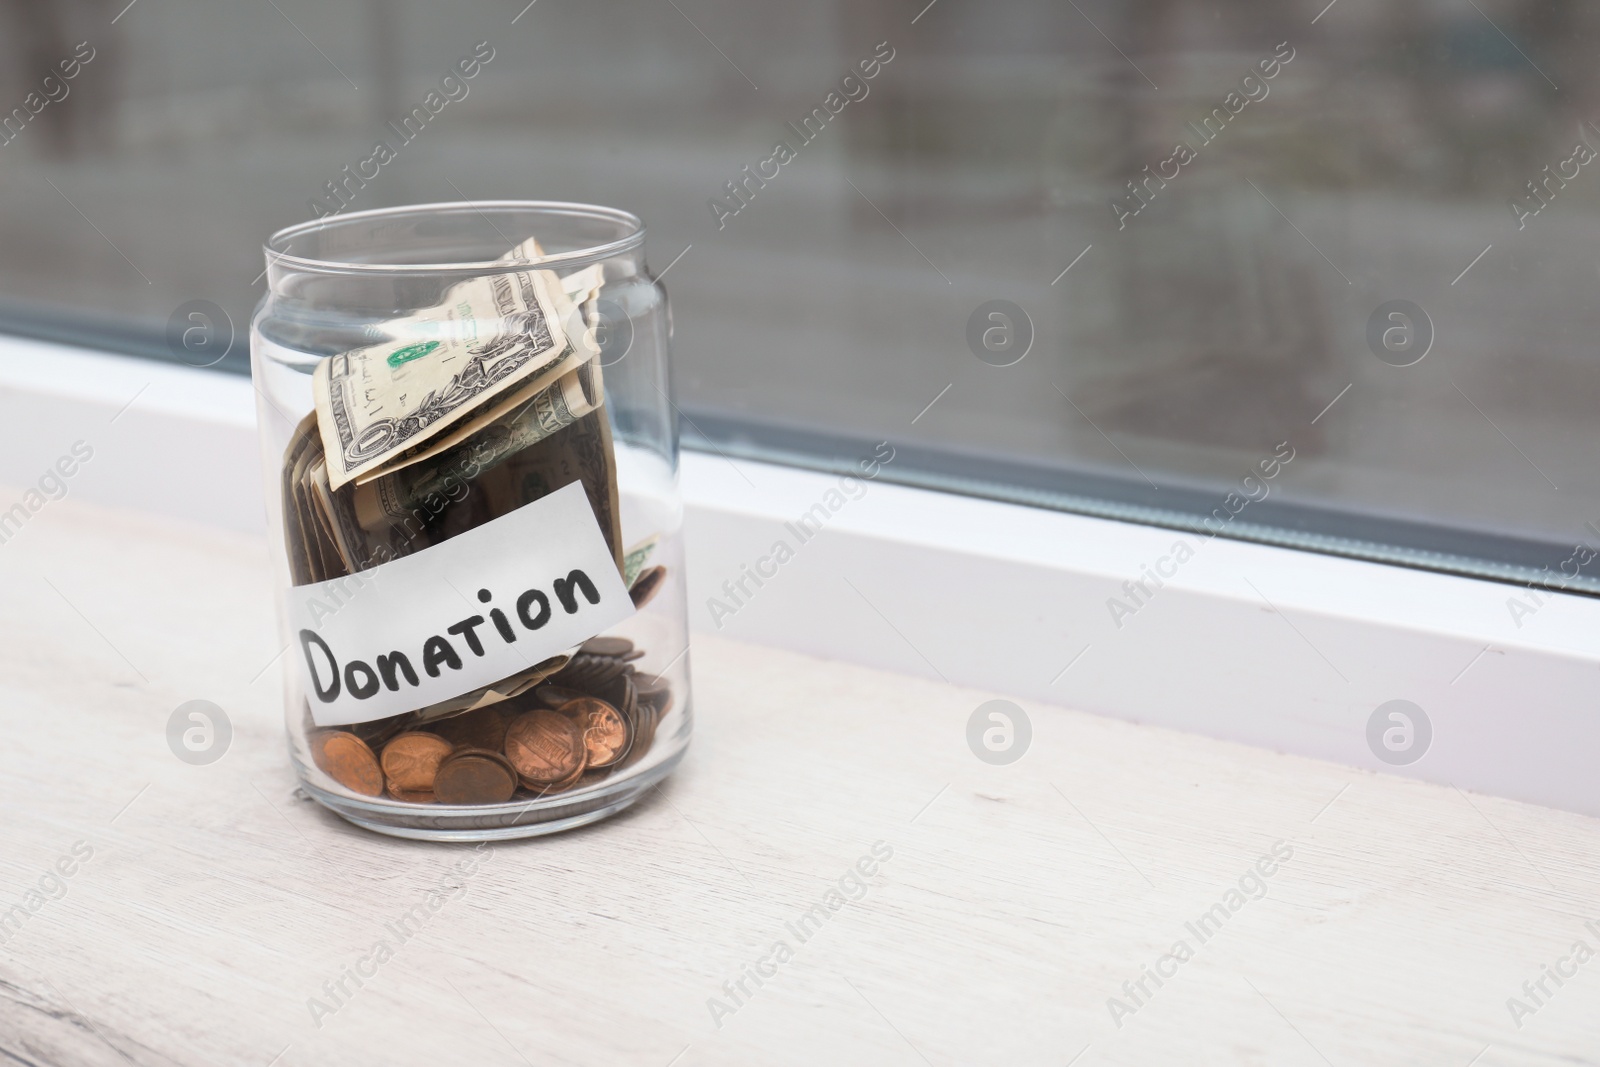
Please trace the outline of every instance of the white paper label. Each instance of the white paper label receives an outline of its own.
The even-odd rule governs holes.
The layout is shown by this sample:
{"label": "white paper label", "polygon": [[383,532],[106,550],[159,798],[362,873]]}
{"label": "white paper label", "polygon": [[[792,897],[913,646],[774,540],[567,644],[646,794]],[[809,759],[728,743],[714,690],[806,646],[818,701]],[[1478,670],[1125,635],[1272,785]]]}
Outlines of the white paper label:
{"label": "white paper label", "polygon": [[295,656],[314,722],[322,727],[358,723],[412,711],[487,686],[575,646],[635,613],[581,483],[575,482],[532,503],[424,550],[341,579],[295,587],[287,593]]}

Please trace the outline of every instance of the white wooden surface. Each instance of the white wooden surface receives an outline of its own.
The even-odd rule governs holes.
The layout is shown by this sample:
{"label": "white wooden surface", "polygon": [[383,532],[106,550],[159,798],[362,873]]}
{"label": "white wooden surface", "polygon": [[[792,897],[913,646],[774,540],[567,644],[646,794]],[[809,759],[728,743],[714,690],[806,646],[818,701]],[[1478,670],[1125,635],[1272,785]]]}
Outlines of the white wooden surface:
{"label": "white wooden surface", "polygon": [[[1600,821],[1025,702],[1035,730],[1031,750],[1011,767],[983,765],[965,746],[966,719],[989,694],[707,638],[693,649],[698,721],[690,758],[660,794],[621,818],[564,836],[498,845],[452,898],[319,1027],[309,1007],[469,851],[364,834],[294,796],[278,708],[265,548],[255,540],[94,509],[70,500],[49,504],[0,550],[0,716],[0,913],[26,896],[80,840],[94,851],[0,948],[0,1062],[36,1065],[680,1064],[1398,1064],[1600,1064],[1600,960],[1586,963],[1517,1028],[1505,1003],[1580,940],[1600,951]],[[164,735],[173,708],[191,698],[213,699],[230,712],[236,736],[221,762],[194,768],[173,757]],[[789,929],[878,840],[894,849],[866,890],[802,945]],[[1186,930],[1280,840],[1294,853],[1205,945]],[[1182,937],[1195,954],[1118,1028],[1106,1003]],[[781,938],[795,954],[718,1028],[706,1003]]]}

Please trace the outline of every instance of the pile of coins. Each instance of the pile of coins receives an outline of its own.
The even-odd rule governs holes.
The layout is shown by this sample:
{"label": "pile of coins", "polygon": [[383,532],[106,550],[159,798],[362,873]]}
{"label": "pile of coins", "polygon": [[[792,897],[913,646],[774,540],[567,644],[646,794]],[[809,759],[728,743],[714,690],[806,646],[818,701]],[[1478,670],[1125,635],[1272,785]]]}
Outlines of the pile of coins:
{"label": "pile of coins", "polygon": [[521,793],[533,798],[585,787],[641,760],[649,750],[659,723],[674,704],[667,680],[638,674],[633,662],[644,655],[623,637],[596,637],[583,644],[560,671],[523,695],[450,717],[420,723],[411,715],[350,728],[316,730],[309,737],[314,762],[327,775],[353,793],[419,804],[475,805],[505,803]]}

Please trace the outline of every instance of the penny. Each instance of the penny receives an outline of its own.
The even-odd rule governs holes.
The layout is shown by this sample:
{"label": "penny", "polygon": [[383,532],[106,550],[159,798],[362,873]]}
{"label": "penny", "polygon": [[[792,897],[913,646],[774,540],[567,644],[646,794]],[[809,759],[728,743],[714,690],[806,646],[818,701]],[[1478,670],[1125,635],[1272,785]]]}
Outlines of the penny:
{"label": "penny", "polygon": [[642,609],[651,601],[664,585],[667,569],[663,566],[655,566],[641,574],[629,591],[630,597],[637,609]]}
{"label": "penny", "polygon": [[542,678],[543,671],[524,672],[514,693],[509,683],[498,687],[508,697],[493,705],[428,719],[424,711],[344,728],[316,730],[308,737],[317,767],[341,786],[363,796],[383,796],[398,803],[469,805],[503,803],[516,795],[544,797],[594,786],[610,777],[626,776],[650,751],[659,721],[674,706],[674,689],[666,678],[638,672],[634,663],[647,654],[624,637],[601,636],[587,641],[570,656],[547,661],[558,673]]}
{"label": "penny", "polygon": [[543,706],[554,709],[558,709],[564,705],[586,695],[578,690],[555,685],[544,685],[535,690],[534,696]]}
{"label": "penny", "polygon": [[453,753],[439,765],[434,781],[434,793],[438,803],[458,805],[492,804],[508,801],[517,789],[517,774],[501,753],[480,749],[462,749]]}
{"label": "penny", "polygon": [[624,696],[621,704],[617,705],[626,720],[630,722],[637,722],[639,717],[639,698],[637,685],[631,676],[623,676],[623,688]]}
{"label": "penny", "polygon": [[632,672],[634,668],[619,657],[580,653],[574,657],[560,673],[552,677],[552,683],[564,688],[576,688],[587,692],[608,684],[621,675]]}
{"label": "penny", "polygon": [[585,761],[586,751],[582,731],[574,720],[552,709],[540,709],[526,712],[514,719],[508,728],[505,745],[506,756],[524,782],[542,786],[560,782],[580,771]]}
{"label": "penny", "polygon": [[653,705],[658,718],[665,715],[673,704],[673,696],[670,684],[661,677],[648,679],[637,687],[638,698],[641,702]]}
{"label": "penny", "polygon": [[433,790],[435,775],[440,764],[451,752],[454,747],[451,742],[433,733],[425,732],[411,732],[398,735],[384,746],[381,757],[381,766],[391,791],[419,792]]}
{"label": "penny", "polygon": [[652,745],[663,707],[670,703],[671,693],[663,679],[642,676],[639,681],[629,680],[634,683],[628,694],[632,698],[625,709],[634,730],[630,748],[618,766],[622,769],[633,766],[644,759]]}
{"label": "penny", "polygon": [[628,723],[617,709],[605,701],[592,697],[583,697],[563,707],[562,712],[576,717],[582,728],[582,734],[587,756],[587,767],[595,769],[607,767],[618,760],[627,750],[631,732]]}
{"label": "penny", "polygon": [[[622,717],[631,727],[636,728],[640,721],[640,707],[636,682],[631,674],[622,674],[604,686],[596,688],[592,693],[608,703],[620,713]],[[633,733],[637,736],[637,728]]]}
{"label": "penny", "polygon": [[398,734],[407,730],[411,716],[402,715],[386,719],[352,725],[347,728],[368,745],[375,752],[379,752],[388,741]]}
{"label": "penny", "polygon": [[651,709],[641,701],[639,693],[639,680],[636,675],[630,674],[622,677],[612,690],[612,695],[607,699],[622,715],[633,731],[632,743],[637,743],[640,725],[647,719]]}
{"label": "penny", "polygon": [[634,648],[633,642],[625,638],[610,636],[598,636],[585,641],[580,647],[580,653],[605,656],[620,657],[628,655]]}
{"label": "penny", "polygon": [[313,759],[318,768],[346,789],[364,796],[380,796],[384,791],[384,777],[377,758],[370,747],[356,735],[347,731],[328,730],[318,732],[309,738]]}
{"label": "penny", "polygon": [[502,749],[509,716],[498,706],[490,706],[430,723],[428,729],[458,748],[479,748],[497,751]]}
{"label": "penny", "polygon": [[576,783],[575,788],[580,789],[586,788],[598,782],[603,780],[611,774],[611,767],[597,770],[585,770]]}
{"label": "penny", "polygon": [[581,763],[575,773],[560,781],[549,785],[542,785],[524,780],[523,786],[539,796],[551,795],[565,791],[574,787],[581,781],[585,774],[586,769]]}

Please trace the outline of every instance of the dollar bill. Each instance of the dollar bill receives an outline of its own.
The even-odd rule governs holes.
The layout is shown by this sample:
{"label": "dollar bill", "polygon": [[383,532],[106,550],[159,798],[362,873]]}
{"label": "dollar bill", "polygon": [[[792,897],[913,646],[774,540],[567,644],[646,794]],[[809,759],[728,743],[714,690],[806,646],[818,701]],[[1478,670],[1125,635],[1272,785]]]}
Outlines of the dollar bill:
{"label": "dollar bill", "polygon": [[330,521],[313,492],[311,470],[322,458],[322,447],[313,412],[297,426],[291,437],[284,461],[283,494],[285,541],[294,585],[328,580],[346,575],[351,572],[338,547]]}
{"label": "dollar bill", "polygon": [[592,327],[561,286],[554,286],[548,291],[568,345],[558,358],[512,389],[490,396],[487,400],[452,414],[448,427],[392,456],[381,464],[356,475],[356,484],[362,484],[432,458],[454,447],[517,410],[541,394],[551,397],[550,390],[589,361],[598,359],[599,349]]}
{"label": "dollar bill", "polygon": [[[562,398],[572,396],[580,370],[594,358],[589,351],[569,350],[559,360],[518,388],[461,415],[450,428],[443,430],[431,440],[407,450],[379,468],[356,477],[356,484],[363,484],[437,457],[484,430],[533,405],[548,411],[552,418],[558,418]],[[548,426],[550,433],[567,423],[562,422]]]}
{"label": "dollar bill", "polygon": [[595,299],[604,282],[604,273],[600,264],[592,264],[587,267],[561,278],[563,291],[575,305],[584,306]]}
{"label": "dollar bill", "polygon": [[571,658],[565,653],[543,661],[536,665],[486,687],[425,707],[411,714],[414,725],[435,721],[508,700],[521,695],[563,668]]}
{"label": "dollar bill", "polygon": [[330,357],[317,365],[313,377],[313,392],[331,489],[337,489],[367,472],[380,469],[551,366],[570,351],[561,312],[570,302],[551,271],[528,270],[473,279],[454,287],[442,304],[385,325],[393,340]]}
{"label": "dollar bill", "polygon": [[623,564],[623,577],[625,586],[631,589],[637,581],[645,566],[660,540],[660,534],[655,534],[627,550],[624,555]]}
{"label": "dollar bill", "polygon": [[359,524],[372,531],[403,521],[432,498],[454,496],[465,483],[480,477],[520,450],[544,440],[596,408],[601,400],[590,363],[569,373],[530,396],[493,423],[404,468],[369,481],[358,481],[354,489],[354,503]]}
{"label": "dollar bill", "polygon": [[513,454],[478,482],[494,513],[504,513],[539,499],[576,481],[582,483],[601,531],[621,573],[623,568],[617,485],[610,430],[605,408],[599,407],[551,437]]}
{"label": "dollar bill", "polygon": [[375,564],[366,533],[355,520],[353,509],[349,505],[349,494],[338,493],[331,488],[324,457],[318,457],[309,464],[305,476],[305,483],[312,508],[330,534],[345,568],[350,572],[363,570]]}
{"label": "dollar bill", "polygon": [[313,563],[314,552],[307,523],[309,517],[301,496],[300,469],[302,462],[314,446],[320,448],[317,433],[315,412],[303,419],[293,432],[284,457],[281,484],[282,514],[285,548],[293,585],[303,585],[314,581],[319,570]]}

